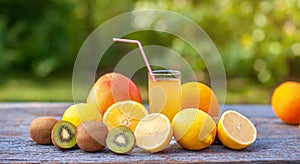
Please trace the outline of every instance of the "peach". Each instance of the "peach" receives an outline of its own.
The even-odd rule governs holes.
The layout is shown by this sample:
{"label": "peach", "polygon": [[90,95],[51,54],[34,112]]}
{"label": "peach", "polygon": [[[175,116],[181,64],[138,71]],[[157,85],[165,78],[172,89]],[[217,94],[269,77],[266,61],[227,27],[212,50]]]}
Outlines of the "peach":
{"label": "peach", "polygon": [[189,82],[187,83],[186,83],[181,86],[182,92],[182,101],[181,108],[182,110],[188,108],[197,108],[207,113],[213,117],[218,116],[219,112],[218,105],[218,100],[212,89],[205,85],[205,84],[198,82]]}
{"label": "peach", "polygon": [[98,108],[101,113],[104,114],[108,107],[115,103],[116,102],[127,100],[131,100],[142,103],[142,100],[140,92],[138,88],[132,80],[123,75],[118,73],[112,72],[113,73],[108,73],[100,77],[96,82],[90,91],[90,92],[87,99],[87,103],[97,105]]}

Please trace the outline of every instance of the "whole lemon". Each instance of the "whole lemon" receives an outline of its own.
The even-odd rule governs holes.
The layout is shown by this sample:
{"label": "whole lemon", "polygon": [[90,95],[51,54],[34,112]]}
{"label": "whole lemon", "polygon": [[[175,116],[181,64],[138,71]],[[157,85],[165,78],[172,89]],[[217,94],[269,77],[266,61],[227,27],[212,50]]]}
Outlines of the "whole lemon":
{"label": "whole lemon", "polygon": [[201,110],[199,110],[195,108],[188,108],[183,110],[182,110],[176,114],[172,121],[172,125],[174,134],[174,136],[178,144],[185,148],[189,150],[200,150],[210,146],[213,142],[215,138],[217,129],[216,124],[212,117],[206,113]]}
{"label": "whole lemon", "polygon": [[84,103],[80,103],[78,104],[74,104],[67,108],[63,115],[62,120],[71,122],[75,127],[78,127],[81,123],[89,121],[94,121],[92,120],[98,121],[102,121],[102,116],[100,112],[96,106],[94,105]]}

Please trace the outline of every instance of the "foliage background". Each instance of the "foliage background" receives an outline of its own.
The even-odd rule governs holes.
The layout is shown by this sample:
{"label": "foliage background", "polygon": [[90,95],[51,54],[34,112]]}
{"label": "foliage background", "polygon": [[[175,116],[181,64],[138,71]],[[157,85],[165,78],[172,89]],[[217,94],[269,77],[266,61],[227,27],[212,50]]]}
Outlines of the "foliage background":
{"label": "foliage background", "polygon": [[[245,0],[241,1],[219,0],[206,1],[188,0],[139,0],[115,0],[84,0],[80,1],[72,0],[25,0],[0,0],[0,101],[72,101],[71,80],[73,65],[78,51],[85,38],[99,25],[113,17],[126,12],[143,9],[162,9],[177,12],[191,19],[200,25],[208,34],[216,45],[222,57],[227,77],[228,88],[226,103],[269,103],[271,94],[274,88],[282,82],[288,80],[300,81],[300,0],[269,0],[261,1]],[[193,68],[199,75],[200,80],[209,85],[209,78],[204,64],[192,58],[197,54],[190,46],[177,38],[161,33],[150,31],[132,33],[127,38],[139,39],[146,45],[154,44],[169,47],[188,58]],[[117,60],[136,47],[129,45],[112,46],[106,53],[104,59],[99,65],[98,76],[112,70]],[[138,74],[134,80],[138,83],[144,95],[146,95],[146,86]],[[141,70],[141,74],[147,70]]]}

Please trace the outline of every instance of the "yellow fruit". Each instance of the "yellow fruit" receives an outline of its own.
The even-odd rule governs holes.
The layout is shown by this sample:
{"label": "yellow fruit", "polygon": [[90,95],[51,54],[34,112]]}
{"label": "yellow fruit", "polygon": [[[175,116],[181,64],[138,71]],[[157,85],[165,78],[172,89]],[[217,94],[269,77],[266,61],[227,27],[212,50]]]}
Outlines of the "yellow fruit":
{"label": "yellow fruit", "polygon": [[103,117],[103,122],[105,123],[109,130],[110,130],[121,125],[129,127],[133,133],[139,121],[148,114],[148,110],[145,107],[145,106],[137,102],[129,100],[125,101],[121,101],[114,104],[109,107],[105,113]]}
{"label": "yellow fruit", "polygon": [[294,124],[298,125],[300,122],[300,83],[293,81],[287,81],[277,86],[272,95],[272,107],[274,112],[280,119],[286,123],[290,124]]}
{"label": "yellow fruit", "polygon": [[185,148],[189,150],[200,150],[210,146],[213,142],[215,138],[217,127],[216,129],[216,124],[211,116],[201,110],[199,110],[195,108],[189,108],[182,110],[176,114],[174,118],[173,117],[172,125],[174,133],[174,136],[178,144]]}
{"label": "yellow fruit", "polygon": [[143,149],[152,153],[158,152],[164,150],[169,144],[171,140],[173,133],[173,132],[170,121],[169,120],[165,115],[158,113],[152,113],[143,118],[138,124],[136,128],[134,133],[136,137],[137,146]]}
{"label": "yellow fruit", "polygon": [[74,104],[67,108],[62,117],[62,120],[65,121],[71,122],[75,127],[77,127],[82,123],[87,121],[91,121],[95,120],[96,121],[100,121],[102,120],[102,116],[97,107],[90,104],[80,103],[78,104]]}
{"label": "yellow fruit", "polygon": [[212,89],[207,86],[206,85],[199,82],[189,82],[187,83],[186,83],[181,86],[182,92],[182,102],[181,109],[192,108],[196,108],[201,110],[207,113],[213,117],[218,116],[219,112],[218,107],[218,100]]}
{"label": "yellow fruit", "polygon": [[241,114],[237,112],[232,110],[229,110],[224,112],[220,118],[220,119],[217,126],[218,130],[218,137],[221,142],[227,147],[233,149],[239,150],[244,148],[250,145],[256,140],[257,132],[255,127],[250,120]]}

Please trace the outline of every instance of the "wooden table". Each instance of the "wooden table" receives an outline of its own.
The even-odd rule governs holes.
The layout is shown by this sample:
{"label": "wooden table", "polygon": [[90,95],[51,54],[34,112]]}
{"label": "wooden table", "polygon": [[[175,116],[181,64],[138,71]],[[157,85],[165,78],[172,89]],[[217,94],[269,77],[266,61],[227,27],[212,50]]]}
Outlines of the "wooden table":
{"label": "wooden table", "polygon": [[39,145],[33,142],[29,136],[28,130],[30,124],[33,119],[42,116],[51,116],[60,119],[64,111],[71,103],[0,103],[0,121],[1,125],[0,134],[0,163],[4,163],[11,162],[15,163],[26,162],[34,163],[47,162],[68,162],[77,163],[81,162],[90,163],[98,162],[121,163],[125,162],[132,163],[140,162],[143,163],[160,163],[164,162],[169,163],[183,162],[181,163],[194,162],[256,162],[258,163],[263,162],[278,163],[289,162],[300,163],[300,128],[296,126],[287,125],[283,123],[275,117],[270,106],[266,105],[225,105],[224,109],[234,109],[244,114],[250,118],[256,126],[258,133],[258,137],[255,143],[241,151],[229,150],[219,143],[214,144],[208,148],[200,151],[188,151],[183,149],[173,140],[168,148],[162,152],[154,154],[147,153],[136,147],[130,155],[117,155],[110,152],[106,149],[102,152],[88,153],[78,149],[63,151],[57,149],[53,146],[45,145]]}

